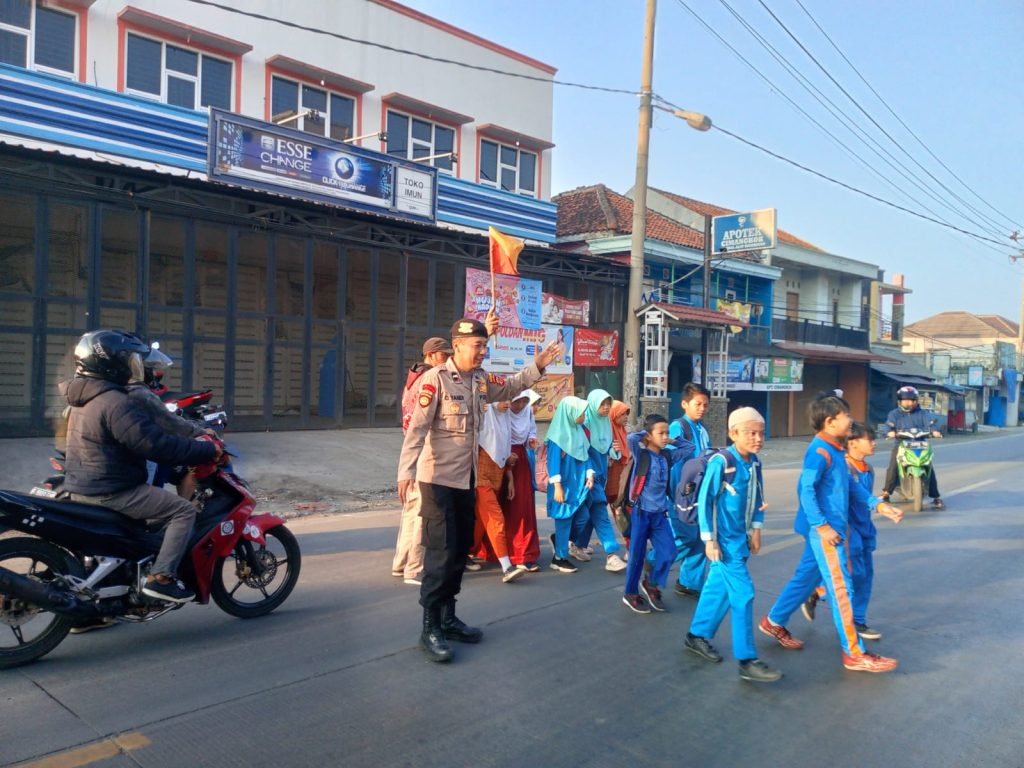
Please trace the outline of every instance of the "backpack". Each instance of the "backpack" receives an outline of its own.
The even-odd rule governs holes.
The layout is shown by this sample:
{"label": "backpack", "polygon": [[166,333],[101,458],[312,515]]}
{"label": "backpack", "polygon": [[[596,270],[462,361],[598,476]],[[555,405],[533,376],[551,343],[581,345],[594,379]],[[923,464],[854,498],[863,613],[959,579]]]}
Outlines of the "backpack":
{"label": "backpack", "polygon": [[[723,474],[723,484],[727,484],[734,478],[736,471],[736,460],[734,454],[726,449],[706,451],[703,455],[689,459],[683,465],[679,482],[676,487],[674,498],[674,506],[681,522],[687,525],[697,524],[697,510],[700,490],[705,478],[709,460],[716,455],[723,456],[726,464]],[[752,455],[753,468],[757,488],[763,488],[761,465],[756,455]],[[749,494],[747,518],[747,527],[750,527],[752,515],[752,503],[757,494]],[[712,517],[713,528],[717,528],[715,516]]]}
{"label": "backpack", "polygon": [[645,485],[651,462],[650,453],[645,449],[641,449],[638,454],[634,454],[625,470],[628,480],[619,498],[615,499],[611,505],[612,517],[624,538],[629,538],[631,529],[631,513],[640,496]]}
{"label": "backpack", "polygon": [[549,478],[547,463],[547,442],[543,441],[534,451],[534,483],[536,492],[546,493],[548,488]]}

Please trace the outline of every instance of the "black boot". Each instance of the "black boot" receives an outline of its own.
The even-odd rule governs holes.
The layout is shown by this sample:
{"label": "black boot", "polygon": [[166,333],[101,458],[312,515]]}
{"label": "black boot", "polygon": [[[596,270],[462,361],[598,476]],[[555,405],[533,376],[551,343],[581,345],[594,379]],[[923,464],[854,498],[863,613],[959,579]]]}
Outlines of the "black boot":
{"label": "black boot", "polygon": [[436,662],[449,662],[453,656],[452,650],[446,641],[441,621],[441,611],[439,607],[430,608],[424,607],[423,618],[423,627],[420,639],[420,647],[429,659]]}
{"label": "black boot", "polygon": [[445,638],[459,642],[468,643],[479,643],[483,634],[479,628],[469,627],[455,615],[455,600],[451,599],[444,604],[442,611],[442,625]]}

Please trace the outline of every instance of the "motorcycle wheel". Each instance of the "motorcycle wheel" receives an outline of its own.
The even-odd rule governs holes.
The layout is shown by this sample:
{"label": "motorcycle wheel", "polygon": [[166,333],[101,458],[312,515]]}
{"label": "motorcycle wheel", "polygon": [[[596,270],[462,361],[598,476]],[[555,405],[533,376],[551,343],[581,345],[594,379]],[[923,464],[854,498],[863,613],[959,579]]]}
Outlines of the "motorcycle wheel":
{"label": "motorcycle wheel", "polygon": [[[249,571],[248,563],[236,553],[219,559],[215,565],[211,586],[211,595],[215,603],[228,614],[241,618],[253,618],[270,613],[286,600],[297,582],[301,566],[301,553],[295,536],[283,524],[265,531],[266,546],[253,547],[267,571],[261,576],[257,576]],[[249,601],[246,597],[256,598]]]}
{"label": "motorcycle wheel", "polygon": [[[11,597],[0,595],[0,669],[12,668],[37,660],[54,649],[67,635],[74,624],[74,619],[49,612]],[[42,581],[51,581],[61,575],[84,576],[84,570],[79,562],[58,547],[40,539],[21,537],[0,540],[0,565],[21,575],[32,577]],[[31,635],[27,636],[26,629],[31,629]]]}
{"label": "motorcycle wheel", "polygon": [[910,478],[911,486],[911,496],[913,504],[913,508],[914,512],[921,512],[923,505],[923,478],[915,475]]}

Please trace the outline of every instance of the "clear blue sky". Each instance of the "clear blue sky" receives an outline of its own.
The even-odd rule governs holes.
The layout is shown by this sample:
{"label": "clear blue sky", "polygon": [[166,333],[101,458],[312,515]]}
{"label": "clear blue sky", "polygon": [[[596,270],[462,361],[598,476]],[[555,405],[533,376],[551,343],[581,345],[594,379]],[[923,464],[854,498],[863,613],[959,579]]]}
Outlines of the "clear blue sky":
{"label": "clear blue sky", "polygon": [[[654,92],[688,109],[703,112],[724,128],[816,170],[927,215],[926,206],[951,224],[999,239],[1024,223],[1024,143],[1024,4],[1017,0],[847,0],[802,0],[803,5],[895,112],[947,166],[1010,221],[977,199],[936,163],[870,92],[793,0],[764,0],[768,6],[824,66],[907,151],[956,194],[997,222],[985,221],[936,184],[893,145],[828,80],[755,0],[728,0],[737,13],[897,159],[937,190],[935,196],[967,214],[953,212],[900,176],[823,109],[741,25],[718,0],[685,0],[701,17],[788,96],[906,192],[897,191],[844,152],[699,24],[676,0],[658,0]],[[1004,254],[1015,252],[1010,241],[996,253],[970,238],[865,199],[753,150],[718,132],[699,133],[667,114],[655,112],[649,184],[742,211],[775,206],[781,227],[831,252],[881,265],[888,277],[902,271],[914,292],[907,300],[910,321],[948,310],[994,313],[1019,320],[1024,260],[1012,266]],[[404,0],[409,6],[558,67],[558,79],[632,89],[639,87],[645,1],[633,0]],[[624,193],[635,181],[636,98],[555,87],[552,193],[599,182]]]}

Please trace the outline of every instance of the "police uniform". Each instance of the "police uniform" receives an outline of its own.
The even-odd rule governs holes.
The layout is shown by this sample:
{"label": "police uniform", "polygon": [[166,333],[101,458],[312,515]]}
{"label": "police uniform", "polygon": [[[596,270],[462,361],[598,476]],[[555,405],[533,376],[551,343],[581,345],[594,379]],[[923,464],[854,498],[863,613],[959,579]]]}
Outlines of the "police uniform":
{"label": "police uniform", "polygon": [[[467,558],[473,540],[475,520],[475,496],[474,485],[478,455],[478,438],[484,412],[491,403],[508,400],[534,384],[543,374],[534,363],[511,377],[500,377],[478,369],[465,373],[459,371],[453,359],[423,374],[417,406],[412,414],[399,461],[398,482],[416,480],[420,489],[425,553],[420,600],[425,612],[425,628],[444,611],[448,639],[464,639],[448,631],[448,616],[454,617],[454,598],[459,592]],[[452,338],[488,337],[484,325],[474,320],[462,319],[452,327]],[[431,618],[431,611],[439,612]]]}

